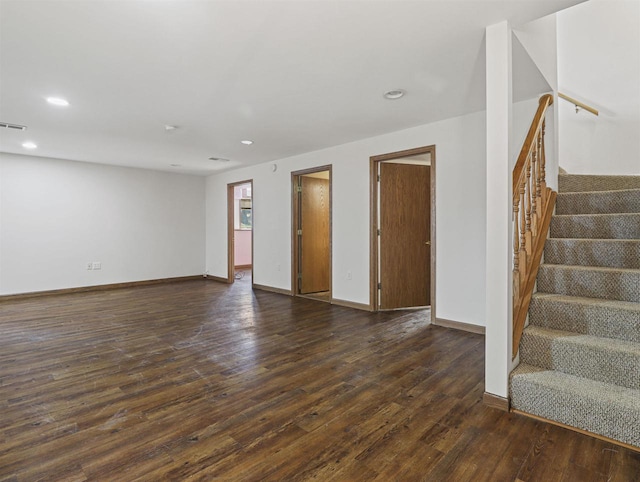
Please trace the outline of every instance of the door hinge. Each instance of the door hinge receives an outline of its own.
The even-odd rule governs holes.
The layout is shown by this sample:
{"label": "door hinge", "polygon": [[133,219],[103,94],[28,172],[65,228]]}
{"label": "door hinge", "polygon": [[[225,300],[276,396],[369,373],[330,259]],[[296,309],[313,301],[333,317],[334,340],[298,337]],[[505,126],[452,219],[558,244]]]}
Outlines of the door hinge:
{"label": "door hinge", "polygon": [[297,235],[301,236],[302,234],[302,229],[298,229],[297,231]]}
{"label": "door hinge", "polygon": [[298,185],[297,187],[296,185],[296,192],[298,193],[302,193],[302,186]]}
{"label": "door hinge", "polygon": [[377,229],[377,235],[380,236],[381,234],[381,233],[380,229]]}
{"label": "door hinge", "polygon": [[377,182],[380,182],[380,178],[381,180],[379,173],[377,176]]}
{"label": "door hinge", "polygon": [[298,273],[298,279],[302,279],[302,273]]}
{"label": "door hinge", "polygon": [[377,286],[378,290],[382,289],[381,288],[381,283],[378,283]]}

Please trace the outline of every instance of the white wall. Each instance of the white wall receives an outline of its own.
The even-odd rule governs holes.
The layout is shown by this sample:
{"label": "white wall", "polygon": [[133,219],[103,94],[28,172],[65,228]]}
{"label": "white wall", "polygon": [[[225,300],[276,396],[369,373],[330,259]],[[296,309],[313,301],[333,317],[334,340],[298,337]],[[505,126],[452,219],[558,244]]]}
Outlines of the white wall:
{"label": "white wall", "polygon": [[514,150],[511,146],[513,133],[512,124],[512,36],[508,22],[504,21],[486,28],[486,87],[487,91],[486,132],[487,183],[486,196],[486,288],[485,391],[503,397],[508,397],[508,376],[511,368],[512,312],[512,284],[511,280],[512,262],[511,249],[512,221],[512,155]]}
{"label": "white wall", "polygon": [[[514,29],[513,32],[540,74],[544,77],[546,85],[538,86],[535,102],[528,106],[524,103],[519,103],[518,107],[514,104],[513,119],[514,134],[512,148],[516,151],[512,158],[512,165],[514,165],[531,122],[538,105],[538,100],[541,95],[547,93],[556,93],[558,86],[558,59],[557,18],[556,13],[533,21]],[[559,107],[556,97],[554,103],[548,110],[546,116],[545,144],[546,162],[546,185],[557,191],[557,181],[559,161],[558,126],[558,117]],[[516,83],[521,81],[514,71],[514,89]],[[525,121],[525,126],[520,125],[521,121]],[[526,113],[529,108],[531,113]]]}
{"label": "white wall", "polygon": [[[510,155],[510,162],[509,166],[512,172],[527,134],[539,105],[539,97],[512,104],[512,121]],[[557,145],[556,140],[555,122],[557,110],[557,101],[555,101],[547,110],[545,118],[545,139],[546,181],[548,186],[557,191],[558,160],[557,162],[556,149]]]}
{"label": "white wall", "polygon": [[249,230],[235,230],[234,235],[234,262],[235,266],[249,266],[252,264],[251,253],[251,244],[252,232]]}
{"label": "white wall", "polygon": [[640,175],[640,120],[624,119],[609,114],[602,108],[598,117],[581,110],[577,115],[575,108],[570,104],[560,100],[560,166],[571,174],[636,175]]}
{"label": "white wall", "polygon": [[636,0],[591,0],[557,13],[558,37],[558,65],[559,91],[599,109],[600,115],[596,117],[583,111],[576,114],[573,106],[564,100],[559,100],[560,156],[560,165],[571,173],[600,174],[640,174],[640,2]]}
{"label": "white wall", "polygon": [[[204,267],[204,218],[205,178],[199,177],[62,160],[5,154],[0,155],[0,294],[9,294],[202,274]],[[102,270],[86,270],[87,262],[101,261]]]}
{"label": "white wall", "polygon": [[[210,274],[225,277],[227,272],[226,203],[226,184],[253,178],[254,266],[254,283],[289,290],[291,286],[291,171],[331,164],[333,187],[333,298],[369,305],[369,156],[436,144],[436,202],[437,244],[436,307],[437,317],[484,326],[485,238],[485,134],[484,113],[481,112],[276,161],[277,171],[272,171],[273,162],[207,177],[207,268]],[[351,271],[353,279],[347,280],[347,271]]]}
{"label": "white wall", "polygon": [[557,59],[557,18],[555,13],[542,18],[531,21],[524,25],[514,28],[513,32],[526,50],[528,54],[548,84],[550,90],[556,90],[558,85]]}
{"label": "white wall", "polygon": [[509,167],[512,171],[515,166],[523,144],[536,112],[539,105],[539,99],[538,97],[524,101],[512,104],[512,123],[509,162]]}

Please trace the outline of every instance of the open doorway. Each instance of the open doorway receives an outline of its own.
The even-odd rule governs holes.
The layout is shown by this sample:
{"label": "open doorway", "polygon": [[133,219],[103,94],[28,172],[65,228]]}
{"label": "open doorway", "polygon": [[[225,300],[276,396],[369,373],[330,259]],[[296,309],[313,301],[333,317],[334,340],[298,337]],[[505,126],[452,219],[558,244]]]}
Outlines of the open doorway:
{"label": "open doorway", "polygon": [[431,322],[435,317],[435,145],[371,157],[371,269],[370,306],[373,311],[384,310],[431,307]]}
{"label": "open doorway", "polygon": [[292,172],[292,291],[295,296],[301,296],[327,302],[331,301],[332,292],[331,241],[331,165],[299,171]]}
{"label": "open doorway", "polygon": [[253,180],[248,180],[235,183],[228,184],[228,271],[227,282],[232,283],[236,280],[250,280],[253,285]]}

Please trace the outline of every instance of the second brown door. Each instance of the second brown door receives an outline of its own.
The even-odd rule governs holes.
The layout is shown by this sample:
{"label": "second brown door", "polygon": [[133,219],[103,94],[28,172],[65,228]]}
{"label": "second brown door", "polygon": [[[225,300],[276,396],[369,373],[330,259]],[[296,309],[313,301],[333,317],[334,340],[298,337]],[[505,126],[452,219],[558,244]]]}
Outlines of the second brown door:
{"label": "second brown door", "polygon": [[430,306],[430,166],[380,162],[380,195],[379,278],[379,309],[391,309],[424,306]]}

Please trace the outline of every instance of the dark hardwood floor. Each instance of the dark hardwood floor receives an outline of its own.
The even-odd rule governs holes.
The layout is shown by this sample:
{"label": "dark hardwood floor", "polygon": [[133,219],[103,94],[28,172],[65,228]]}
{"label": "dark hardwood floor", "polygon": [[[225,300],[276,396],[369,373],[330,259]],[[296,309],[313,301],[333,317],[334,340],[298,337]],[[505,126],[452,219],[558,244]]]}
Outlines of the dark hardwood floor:
{"label": "dark hardwood floor", "polygon": [[640,454],[592,438],[483,405],[484,345],[483,336],[428,325],[425,312],[370,313],[251,289],[247,277],[230,286],[211,281],[193,281],[89,293],[82,293],[0,302],[0,481],[62,480],[67,481],[195,480],[444,481],[640,481]]}

